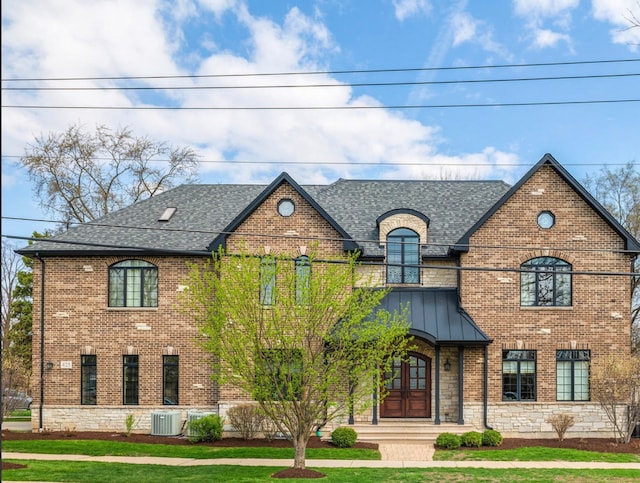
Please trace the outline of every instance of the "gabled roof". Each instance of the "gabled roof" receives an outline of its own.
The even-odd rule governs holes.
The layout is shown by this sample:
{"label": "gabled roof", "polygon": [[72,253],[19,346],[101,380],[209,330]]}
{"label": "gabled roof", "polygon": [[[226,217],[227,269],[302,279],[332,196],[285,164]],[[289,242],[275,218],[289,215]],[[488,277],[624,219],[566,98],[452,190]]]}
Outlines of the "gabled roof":
{"label": "gabled roof", "polygon": [[400,313],[403,308],[407,307],[410,326],[409,333],[426,340],[436,345],[453,345],[476,346],[487,345],[493,341],[478,327],[470,316],[460,305],[456,289],[395,288],[384,297],[376,310],[385,310],[391,313],[396,312]]}
{"label": "gabled roof", "polygon": [[547,153],[514,185],[459,239],[454,248],[455,250],[464,252],[469,250],[469,243],[471,236],[533,176],[537,172],[544,166],[550,166],[598,215],[608,223],[611,227],[625,242],[625,250],[640,253],[640,244],[574,177],[554,159],[552,155]]}
{"label": "gabled roof", "polygon": [[255,210],[260,205],[283,183],[287,183],[303,197],[327,222],[333,228],[338,232],[343,240],[344,250],[353,251],[359,248],[352,238],[310,195],[285,172],[283,172],[247,206],[239,215],[234,218],[212,242],[208,247],[208,250],[215,251],[221,246],[225,249],[227,236],[237,229]]}

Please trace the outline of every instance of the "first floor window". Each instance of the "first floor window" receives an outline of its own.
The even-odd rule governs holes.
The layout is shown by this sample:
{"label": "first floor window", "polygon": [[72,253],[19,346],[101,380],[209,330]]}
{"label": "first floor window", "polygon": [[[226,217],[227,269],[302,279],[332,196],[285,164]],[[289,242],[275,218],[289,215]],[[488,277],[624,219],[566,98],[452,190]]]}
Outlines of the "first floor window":
{"label": "first floor window", "polygon": [[81,405],[97,405],[97,355],[81,355]]}
{"label": "first floor window", "polygon": [[128,405],[138,405],[139,387],[139,364],[137,355],[125,355],[123,358],[123,404]]}
{"label": "first floor window", "polygon": [[178,405],[178,390],[179,360],[178,356],[173,356],[165,355],[163,358],[163,404],[168,405]]}
{"label": "first floor window", "polygon": [[502,360],[503,401],[536,401],[536,352],[531,350],[504,350]]}
{"label": "first floor window", "polygon": [[279,400],[291,401],[299,399],[302,389],[302,353],[298,350],[276,349],[266,349],[255,359],[258,365],[256,373],[258,390],[259,394],[256,395],[258,399]]}
{"label": "first floor window", "polygon": [[589,372],[590,350],[559,350],[556,352],[557,374],[557,401],[589,401]]}

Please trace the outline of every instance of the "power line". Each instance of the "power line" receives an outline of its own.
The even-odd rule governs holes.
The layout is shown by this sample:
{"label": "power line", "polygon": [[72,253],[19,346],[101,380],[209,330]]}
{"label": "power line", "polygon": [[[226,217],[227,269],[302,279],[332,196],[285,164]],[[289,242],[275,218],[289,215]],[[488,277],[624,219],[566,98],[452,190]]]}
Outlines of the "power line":
{"label": "power line", "polygon": [[438,109],[461,108],[504,107],[524,107],[539,106],[572,105],[615,104],[640,102],[640,98],[635,99],[619,99],[560,101],[520,102],[506,103],[464,104],[400,105],[363,105],[329,106],[246,106],[242,107],[236,106],[213,107],[193,106],[71,106],[17,105],[2,105],[1,108],[22,109],[59,109],[64,110],[68,109],[85,110],[120,110],[131,111],[138,110],[197,111],[273,111],[286,110],[291,111],[314,110],[361,110],[394,109],[400,110],[407,109]]}
{"label": "power line", "polygon": [[[232,232],[205,230],[174,228],[163,227],[163,228],[112,224],[92,221],[89,224],[93,227],[114,228],[130,230],[154,231],[199,234],[206,234],[215,237],[221,235],[230,235],[261,238],[282,239],[309,241],[340,242],[349,241],[365,244],[379,244],[381,240],[375,239],[328,237],[297,235],[283,235],[236,231]],[[532,246],[497,245],[483,244],[460,244],[427,242],[419,244],[422,246],[441,247],[449,248],[455,246],[455,247],[509,250],[520,250],[527,251],[538,249],[592,253],[635,253],[635,251],[620,249],[579,248],[575,247],[550,246],[546,245],[544,247]],[[32,221],[48,223],[55,223],[68,226],[73,225],[80,226],[88,223],[72,222],[2,216],[2,219],[21,221]],[[393,242],[399,244],[415,245],[415,243],[407,242]],[[53,242],[56,240],[47,240]]]}
{"label": "power line", "polygon": [[632,77],[640,76],[640,73],[624,73],[622,74],[584,75],[541,77],[515,78],[483,79],[472,79],[429,81],[376,82],[316,84],[242,85],[202,86],[169,86],[165,87],[141,86],[99,87],[3,87],[2,91],[123,91],[127,90],[138,91],[151,90],[155,91],[166,90],[211,90],[250,89],[315,88],[354,87],[381,87],[404,86],[433,85],[492,83],[526,82],[539,81],[574,80]]}
{"label": "power line", "polygon": [[[357,263],[364,266],[385,267],[403,267],[423,269],[450,270],[461,272],[467,271],[472,272],[497,272],[520,273],[556,274],[567,275],[604,276],[618,276],[633,277],[640,276],[640,272],[594,271],[563,270],[559,272],[552,270],[505,267],[471,267],[420,264],[405,264],[371,261],[364,260]],[[57,243],[80,246],[85,246],[97,248],[108,248],[116,250],[130,250],[144,252],[152,252],[170,253],[186,255],[204,255],[209,253],[205,251],[187,250],[161,249],[154,247],[145,247],[134,245],[119,245],[55,240],[44,238],[21,237],[8,235],[1,235],[5,238],[41,242]],[[314,262],[323,263],[348,263],[348,261],[315,259]]]}
{"label": "power line", "polygon": [[396,68],[337,70],[315,71],[248,73],[238,73],[191,75],[166,75],[144,76],[113,76],[91,77],[63,77],[41,78],[6,78],[1,80],[5,82],[50,81],[106,80],[132,80],[155,79],[187,79],[210,78],[241,77],[279,76],[308,75],[329,75],[352,74],[387,73],[412,72],[448,71],[462,70],[485,69],[519,68],[587,65],[639,62],[640,59],[608,59],[602,60],[538,63],[504,64],[468,66],[432,67],[408,68]]}
{"label": "power line", "polygon": [[[199,164],[237,164],[260,165],[340,165],[360,166],[399,166],[442,167],[456,166],[454,167],[486,167],[490,165],[484,163],[463,162],[464,164],[452,162],[427,163],[423,162],[370,162],[364,161],[360,162],[344,161],[280,161],[223,160],[207,160],[199,159],[195,161]],[[588,163],[584,162],[577,163],[563,163],[563,166],[603,166],[603,163],[599,162]],[[502,167],[530,167],[531,163],[514,163],[504,162],[499,164]],[[170,159],[149,159],[145,162],[161,163],[159,162],[170,162]],[[26,155],[4,155],[3,153],[2,158],[9,158],[22,159]],[[618,163],[611,163],[607,162],[605,166],[625,166],[629,163],[622,162]],[[107,161],[113,159],[106,157],[98,157],[92,156],[91,159],[98,161]],[[123,161],[130,161],[136,158],[119,158]],[[459,181],[475,181],[472,179],[467,180],[456,180]]]}

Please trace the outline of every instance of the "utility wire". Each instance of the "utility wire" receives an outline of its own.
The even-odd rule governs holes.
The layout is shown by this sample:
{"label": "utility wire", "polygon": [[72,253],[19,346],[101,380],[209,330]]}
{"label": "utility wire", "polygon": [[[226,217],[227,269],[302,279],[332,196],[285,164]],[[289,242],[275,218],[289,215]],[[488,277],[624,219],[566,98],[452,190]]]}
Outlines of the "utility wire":
{"label": "utility wire", "polygon": [[512,64],[482,65],[472,66],[429,67],[413,68],[398,68],[351,70],[337,70],[315,71],[256,73],[237,73],[193,75],[167,75],[145,76],[75,77],[29,78],[6,78],[1,80],[5,82],[48,81],[107,80],[132,80],[155,79],[184,79],[241,77],[320,75],[358,74],[379,73],[422,72],[460,70],[487,69],[518,68],[545,67],[623,63],[639,62],[640,59],[614,59],[609,60],[600,60],[561,62],[538,63]]}
{"label": "utility wire", "polygon": [[[376,166],[397,166],[446,167],[450,166],[463,167],[485,167],[492,166],[485,163],[473,163],[466,162],[462,165],[454,162],[439,163],[411,162],[377,162],[327,161],[261,161],[239,160],[207,160],[199,159],[195,161],[199,164],[237,164],[260,165],[325,165]],[[604,166],[601,162],[586,163],[585,161],[578,163],[563,163],[563,166]],[[500,164],[500,167],[530,167],[531,163],[513,163],[505,162]],[[449,180],[433,179],[419,181],[447,181],[470,182],[479,181],[481,180],[469,179]],[[169,159],[147,159],[146,162],[159,163],[163,162],[166,163],[172,161]],[[7,158],[22,159],[27,155],[4,155],[3,153],[2,158]],[[606,162],[606,166],[627,166],[627,162],[613,163]],[[113,158],[92,156],[91,159],[98,161],[107,161]],[[123,161],[131,161],[136,158],[119,158]]]}
{"label": "utility wire", "polygon": [[[93,221],[85,223],[75,222],[65,222],[52,220],[23,218],[2,216],[2,219],[21,221],[31,221],[80,226],[89,224],[93,227],[114,228],[130,230],[134,230],[199,234],[206,234],[215,237],[221,235],[231,235],[248,237],[310,241],[338,242],[351,241],[364,244],[379,244],[381,240],[377,239],[326,237],[299,235],[287,235],[267,234],[251,232],[231,232],[161,227],[148,227],[102,223]],[[454,246],[461,248],[515,250],[526,250],[540,249],[592,253],[635,253],[635,251],[620,249],[581,248],[573,247],[551,246],[545,245],[544,247],[532,246],[499,245],[481,244],[467,244],[426,242],[420,244],[421,246],[440,247],[448,248]],[[394,242],[394,244],[400,244],[415,245],[415,243],[407,242]],[[34,240],[44,240],[38,238]]]}
{"label": "utility wire", "polygon": [[624,73],[622,74],[582,75],[546,77],[485,79],[474,79],[427,81],[378,82],[346,83],[301,84],[269,85],[234,85],[212,86],[165,86],[161,87],[145,86],[99,87],[3,87],[2,91],[123,91],[127,90],[138,91],[151,90],[155,91],[166,90],[213,90],[246,89],[318,88],[349,87],[378,87],[401,86],[436,85],[521,82],[567,80],[597,79],[633,77],[640,76],[640,73]]}
{"label": "utility wire", "polygon": [[[406,264],[371,261],[364,260],[357,263],[361,265],[379,267],[399,267],[424,269],[449,270],[460,272],[468,271],[473,272],[497,272],[551,274],[566,275],[607,276],[618,276],[633,277],[640,276],[640,272],[594,271],[587,271],[565,270],[560,271],[539,269],[504,267],[466,267],[450,265]],[[154,253],[170,253],[186,255],[204,255],[210,253],[204,250],[186,250],[162,249],[155,247],[145,247],[134,245],[119,245],[55,240],[44,238],[23,237],[7,235],[1,235],[6,238],[40,242],[45,242],[99,248],[107,248],[117,250],[129,250]],[[335,260],[324,260],[319,258],[313,261],[320,263],[348,263],[347,261]]]}
{"label": "utility wire", "polygon": [[251,110],[255,111],[284,110],[294,111],[311,110],[359,110],[392,109],[437,109],[460,108],[504,107],[571,105],[615,104],[640,102],[640,97],[630,99],[581,100],[571,101],[554,101],[499,103],[471,104],[395,105],[359,105],[337,106],[257,106],[250,107],[226,106],[222,107],[184,106],[78,106],[12,105],[2,105],[1,108],[22,109],[52,109],[103,110],[122,110],[131,111],[138,110],[197,111],[242,111]]}

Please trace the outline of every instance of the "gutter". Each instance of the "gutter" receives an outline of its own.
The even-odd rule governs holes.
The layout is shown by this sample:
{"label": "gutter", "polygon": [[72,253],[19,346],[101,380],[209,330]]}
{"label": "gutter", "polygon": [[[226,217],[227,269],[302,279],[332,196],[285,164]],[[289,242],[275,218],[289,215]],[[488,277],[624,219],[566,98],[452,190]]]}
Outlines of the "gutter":
{"label": "gutter", "polygon": [[484,347],[484,372],[483,377],[484,381],[483,402],[483,423],[486,429],[493,430],[493,427],[488,425],[488,347],[486,344]]}
{"label": "gutter", "polygon": [[43,416],[44,394],[44,346],[45,348],[44,341],[45,329],[44,325],[45,295],[45,263],[38,252],[36,252],[34,257],[41,262],[41,290],[40,313],[40,333],[41,331],[40,340],[40,383],[39,381],[40,391],[39,418],[39,432],[43,432]]}

